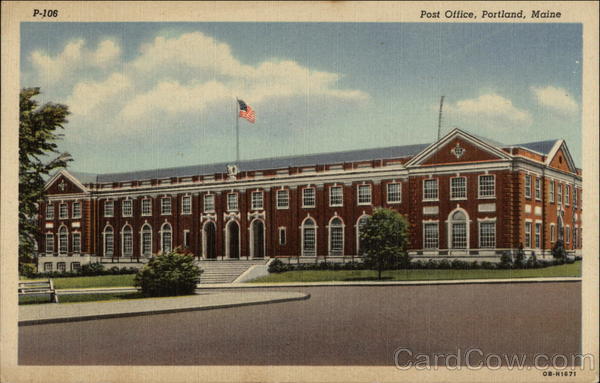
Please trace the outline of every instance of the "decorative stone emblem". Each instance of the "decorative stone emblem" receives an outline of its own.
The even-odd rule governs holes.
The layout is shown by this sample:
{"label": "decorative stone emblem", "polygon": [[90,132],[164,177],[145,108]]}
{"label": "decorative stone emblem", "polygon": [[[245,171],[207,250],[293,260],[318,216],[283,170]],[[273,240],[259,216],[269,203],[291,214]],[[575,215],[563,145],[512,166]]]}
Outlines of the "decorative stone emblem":
{"label": "decorative stone emblem", "polygon": [[229,165],[227,165],[227,169],[228,179],[231,180],[235,180],[238,173],[239,173],[239,169],[237,165],[233,164]]}
{"label": "decorative stone emblem", "polygon": [[65,184],[64,180],[60,180],[62,181],[58,184],[58,189],[59,187],[60,191],[64,191],[66,187],[66,182]]}
{"label": "decorative stone emblem", "polygon": [[451,148],[451,153],[458,159],[463,156],[466,151],[465,149],[460,146],[460,143],[457,143],[455,147],[452,150]]}

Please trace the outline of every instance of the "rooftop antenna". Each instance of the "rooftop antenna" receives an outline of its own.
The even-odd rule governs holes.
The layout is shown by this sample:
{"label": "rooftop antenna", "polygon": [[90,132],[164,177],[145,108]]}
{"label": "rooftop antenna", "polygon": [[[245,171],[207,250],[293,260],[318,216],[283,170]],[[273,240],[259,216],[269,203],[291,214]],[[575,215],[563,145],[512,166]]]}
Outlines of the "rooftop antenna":
{"label": "rooftop antenna", "polygon": [[442,116],[442,112],[443,104],[445,96],[442,95],[440,101],[439,115],[438,122],[438,129],[437,138],[438,142],[440,140],[441,130]]}

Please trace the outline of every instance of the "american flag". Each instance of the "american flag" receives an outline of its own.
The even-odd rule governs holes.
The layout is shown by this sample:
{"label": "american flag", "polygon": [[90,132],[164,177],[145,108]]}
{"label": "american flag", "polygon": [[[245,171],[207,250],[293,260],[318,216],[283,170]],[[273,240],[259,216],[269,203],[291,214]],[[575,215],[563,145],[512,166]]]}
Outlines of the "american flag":
{"label": "american flag", "polygon": [[247,120],[251,123],[255,123],[256,119],[256,115],[253,109],[242,100],[238,100],[240,110],[239,113],[239,117],[243,118]]}

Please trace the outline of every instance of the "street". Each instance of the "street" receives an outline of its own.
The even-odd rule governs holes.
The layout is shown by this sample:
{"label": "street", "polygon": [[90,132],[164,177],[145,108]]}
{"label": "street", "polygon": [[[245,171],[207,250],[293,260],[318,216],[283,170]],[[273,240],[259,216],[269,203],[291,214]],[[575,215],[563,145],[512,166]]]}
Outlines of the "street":
{"label": "street", "polygon": [[537,353],[570,355],[579,352],[581,332],[581,282],[551,283],[481,284],[409,286],[352,286],[284,288],[288,291],[308,292],[312,296],[309,300],[222,309],[66,323],[26,326],[19,328],[19,363],[29,365],[393,365],[395,350],[405,348],[416,354],[458,353],[475,347],[485,353],[527,355],[530,361]]}

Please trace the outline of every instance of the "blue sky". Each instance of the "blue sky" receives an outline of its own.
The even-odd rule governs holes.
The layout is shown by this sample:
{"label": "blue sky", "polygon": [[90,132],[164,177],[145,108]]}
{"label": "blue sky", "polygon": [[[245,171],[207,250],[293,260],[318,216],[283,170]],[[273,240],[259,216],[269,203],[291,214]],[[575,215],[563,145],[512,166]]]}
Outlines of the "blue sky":
{"label": "blue sky", "polygon": [[257,122],[253,125],[240,120],[241,155],[243,159],[431,142],[436,138],[439,97],[445,95],[443,131],[457,127],[508,144],[558,138],[566,139],[576,163],[581,164],[581,24],[308,23],[23,23],[21,27],[21,87],[41,86],[44,95],[39,100],[67,103],[72,111],[60,148],[73,154],[72,169],[89,172],[111,172],[227,161],[235,159],[235,96],[242,98],[257,111]]}

